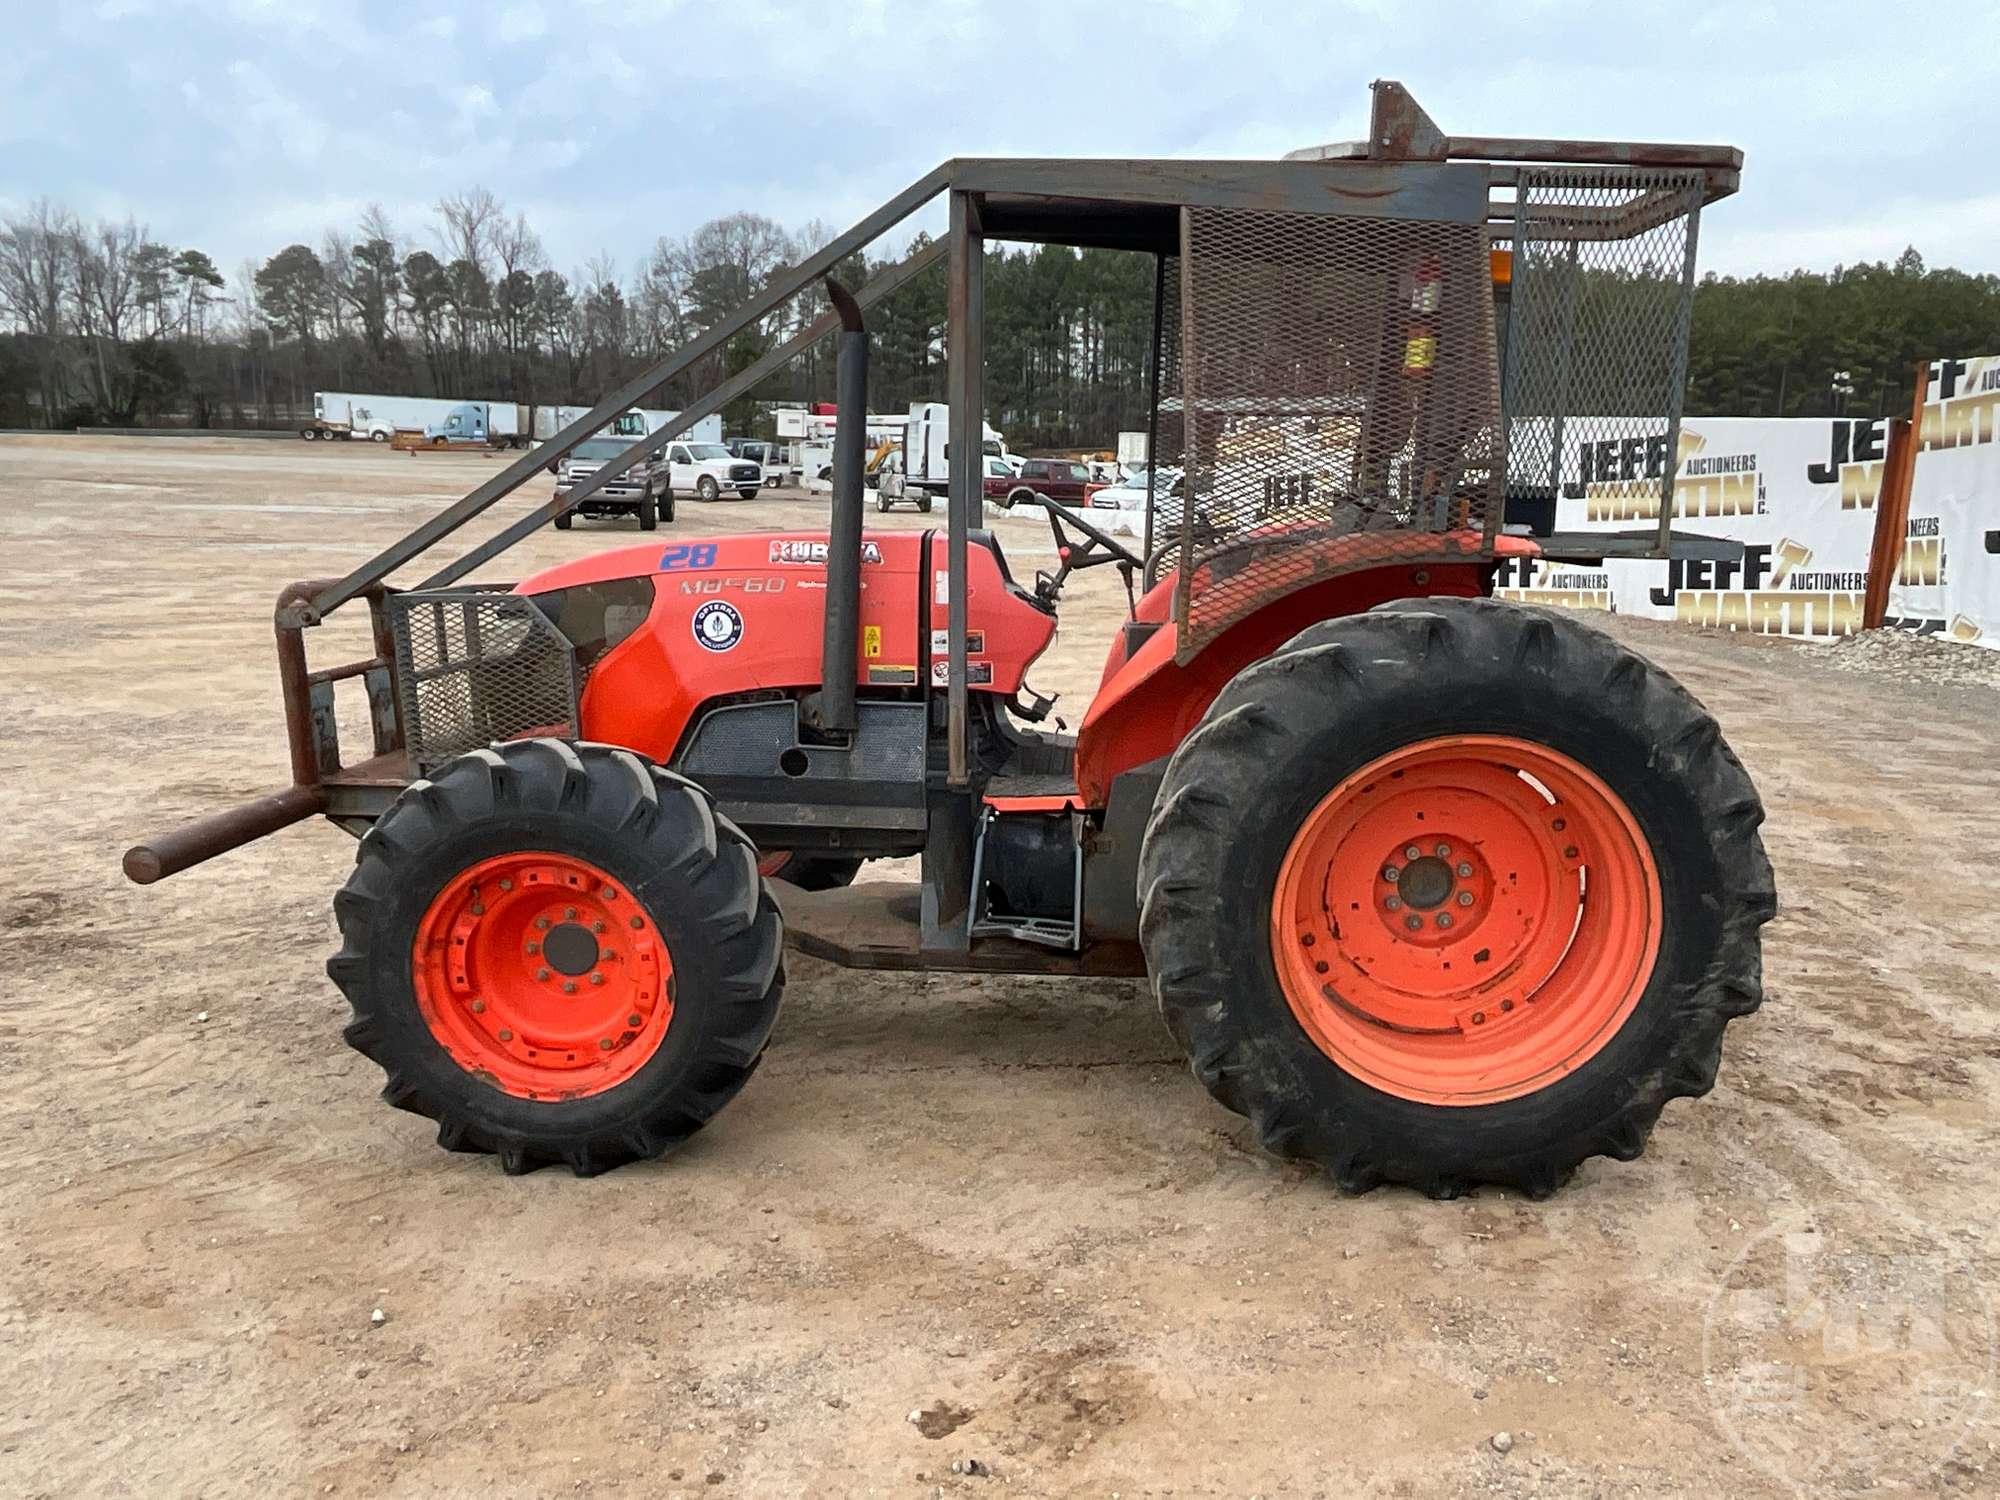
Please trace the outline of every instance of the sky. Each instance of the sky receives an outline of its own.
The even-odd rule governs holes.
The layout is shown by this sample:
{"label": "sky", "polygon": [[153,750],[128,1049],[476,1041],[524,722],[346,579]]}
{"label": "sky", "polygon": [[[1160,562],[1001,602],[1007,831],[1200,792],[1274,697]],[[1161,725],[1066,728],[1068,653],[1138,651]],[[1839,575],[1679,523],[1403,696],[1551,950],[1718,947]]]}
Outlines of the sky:
{"label": "sky", "polygon": [[1931,264],[2000,273],[2000,170],[1982,119],[2000,88],[2000,6],[1981,0],[1942,5],[1606,0],[1262,0],[920,0],[485,0],[12,0],[0,57],[0,215],[48,196],[87,218],[132,216],[165,244],[206,249],[226,270],[355,221],[373,203],[421,244],[441,195],[482,184],[528,215],[558,269],[605,252],[628,275],[656,241],[738,208],[843,227],[950,155],[1262,157],[1362,133],[1371,78],[1399,78],[1448,133],[1728,142],[1747,152],[1742,191],[1703,216],[1701,268],[1740,275],[1892,257],[1913,243]]}

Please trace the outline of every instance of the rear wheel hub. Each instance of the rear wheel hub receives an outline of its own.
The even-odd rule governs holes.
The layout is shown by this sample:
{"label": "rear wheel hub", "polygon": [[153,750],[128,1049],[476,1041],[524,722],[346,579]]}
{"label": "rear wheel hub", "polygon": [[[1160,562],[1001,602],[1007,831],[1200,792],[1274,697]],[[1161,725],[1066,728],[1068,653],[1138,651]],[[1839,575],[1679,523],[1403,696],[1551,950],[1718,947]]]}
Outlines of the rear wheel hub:
{"label": "rear wheel hub", "polygon": [[1428,1103],[1486,1104],[1533,1093],[1583,1065],[1615,1035],[1647,988],[1661,937],[1662,896],[1648,842],[1622,800],[1580,762],[1537,742],[1494,735],[1425,740],[1380,757],[1341,782],[1306,816],[1281,863],[1272,906],[1273,959],[1288,1005],[1315,1045],[1344,1069],[1387,1093]]}

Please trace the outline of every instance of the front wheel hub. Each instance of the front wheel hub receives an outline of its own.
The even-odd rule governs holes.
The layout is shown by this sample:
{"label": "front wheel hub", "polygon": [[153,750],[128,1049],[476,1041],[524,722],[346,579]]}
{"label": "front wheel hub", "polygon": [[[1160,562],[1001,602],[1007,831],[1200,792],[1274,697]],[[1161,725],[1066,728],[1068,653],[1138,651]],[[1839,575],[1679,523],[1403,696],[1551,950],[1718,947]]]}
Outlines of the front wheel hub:
{"label": "front wheel hub", "polygon": [[1316,1046],[1343,1069],[1386,1092],[1421,1102],[1464,1105],[1496,1102],[1532,1093],[1583,1065],[1617,1033],[1645,991],[1659,949],[1663,904],[1651,848],[1623,800],[1580,762],[1538,742],[1495,735],[1424,740],[1378,758],[1343,780],[1306,816],[1281,862],[1272,905],[1273,961],[1289,1007]]}
{"label": "front wheel hub", "polygon": [[411,958],[416,1002],[432,1035],[462,1069],[515,1097],[549,1100],[590,1096],[620,1085],[653,1058],[670,1026],[675,1002],[672,958],[657,926],[629,889],[592,863],[566,855],[526,851],[483,860],[462,871],[433,898],[419,925]]}

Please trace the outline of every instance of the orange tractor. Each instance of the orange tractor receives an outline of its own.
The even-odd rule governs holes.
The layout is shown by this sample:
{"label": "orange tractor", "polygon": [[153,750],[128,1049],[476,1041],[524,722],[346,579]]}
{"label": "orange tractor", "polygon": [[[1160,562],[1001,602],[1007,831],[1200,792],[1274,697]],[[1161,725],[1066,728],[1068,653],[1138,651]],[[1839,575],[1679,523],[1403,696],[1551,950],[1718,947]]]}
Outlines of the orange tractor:
{"label": "orange tractor", "polygon": [[[1759,929],[1776,907],[1756,791],[1704,708],[1654,665],[1578,618],[1492,598],[1503,561],[1729,555],[1730,545],[1669,526],[1699,210],[1735,189],[1741,154],[1723,147],[1447,137],[1395,83],[1377,84],[1370,139],[1273,162],[953,160],[859,223],[722,326],[623,387],[551,445],[557,456],[942,191],[952,230],[854,295],[828,281],[834,309],[611,463],[411,588],[386,580],[550,461],[528,455],[344,579],[293,585],[276,611],[293,785],[133,848],[125,870],[149,882],[311,815],[359,835],[356,867],[333,903],[343,941],[328,970],[354,1009],[346,1038],[385,1069],[390,1103],[435,1119],[443,1146],[586,1174],[664,1153],[699,1128],[750,1079],[778,1017],[785,945],[852,967],[1145,976],[1197,1077],[1275,1152],[1317,1163],[1350,1191],[1395,1181],[1444,1197],[1487,1182],[1544,1194],[1592,1155],[1637,1156],[1667,1100],[1712,1086],[1725,1024],[1761,1002]],[[986,238],[1117,248],[1156,257],[1151,476],[1177,472],[1135,548],[1048,502],[1056,565],[1022,582],[983,521],[978,444],[956,444],[946,528],[866,534],[861,526],[869,305],[948,256],[952,428],[976,433],[983,418],[979,271]],[[509,586],[463,582],[489,559],[837,329],[841,410],[829,531],[648,543],[583,558]],[[1130,608],[1076,736],[1046,731],[1050,704],[1027,685],[1073,574],[1102,566],[1121,574]],[[314,671],[304,633],[356,598],[373,613],[373,655]],[[1609,475],[1639,530],[1558,530],[1557,512]],[[343,759],[335,692],[367,695],[373,753]],[[856,882],[867,860],[914,855],[917,881]]]}

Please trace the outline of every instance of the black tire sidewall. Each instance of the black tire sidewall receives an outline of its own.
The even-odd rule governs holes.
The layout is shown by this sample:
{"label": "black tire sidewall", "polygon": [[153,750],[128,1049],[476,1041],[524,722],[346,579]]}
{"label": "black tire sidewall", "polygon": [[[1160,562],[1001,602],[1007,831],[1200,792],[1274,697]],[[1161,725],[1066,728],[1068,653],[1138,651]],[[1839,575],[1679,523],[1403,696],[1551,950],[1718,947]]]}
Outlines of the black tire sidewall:
{"label": "black tire sidewall", "polygon": [[[461,1117],[495,1133],[536,1137],[600,1135],[617,1129],[665,1094],[699,1093],[704,1060],[716,1037],[730,1030],[720,996],[724,979],[714,944],[700,931],[685,878],[604,825],[566,813],[512,808],[503,814],[448,828],[399,863],[397,885],[383,897],[371,925],[368,989],[379,1000],[375,1016],[426,1092],[448,1096]],[[674,1011],[655,1055],[630,1076],[604,1092],[567,1101],[527,1100],[486,1084],[462,1069],[430,1031],[416,1002],[412,977],[413,945],[423,913],[452,879],[483,858],[539,850],[588,860],[638,899],[666,942],[673,968]],[[718,858],[742,854],[724,847]]]}
{"label": "black tire sidewall", "polygon": [[[1658,1074],[1691,1023],[1686,1001],[1702,987],[1722,933],[1722,874],[1708,836],[1709,811],[1689,784],[1659,771],[1650,727],[1621,718],[1589,679],[1525,681],[1487,661],[1466,660],[1421,674],[1371,673],[1366,690],[1343,697],[1335,733],[1291,737],[1260,763],[1231,810],[1236,823],[1212,880],[1217,907],[1212,928],[1216,971],[1233,977],[1225,1003],[1207,1020],[1202,1006],[1170,1008],[1168,1018],[1193,1057],[1235,1041],[1255,1044],[1263,1098],[1298,1100],[1301,1153],[1326,1159],[1354,1151],[1398,1180],[1418,1181],[1439,1171],[1508,1177],[1507,1163],[1591,1154],[1581,1147],[1633,1104],[1635,1081]],[[1313,1043],[1285,1000],[1271,947],[1270,912],[1278,869],[1304,819],[1341,780],[1385,753],[1434,737],[1477,734],[1518,737],[1545,745],[1588,767],[1625,803],[1650,847],[1660,879],[1663,918],[1658,953],[1647,987],[1618,1032],[1573,1073],[1521,1098],[1482,1105],[1439,1105],[1403,1099],[1345,1072]],[[1260,679],[1259,693],[1311,695],[1318,690],[1306,674]]]}

